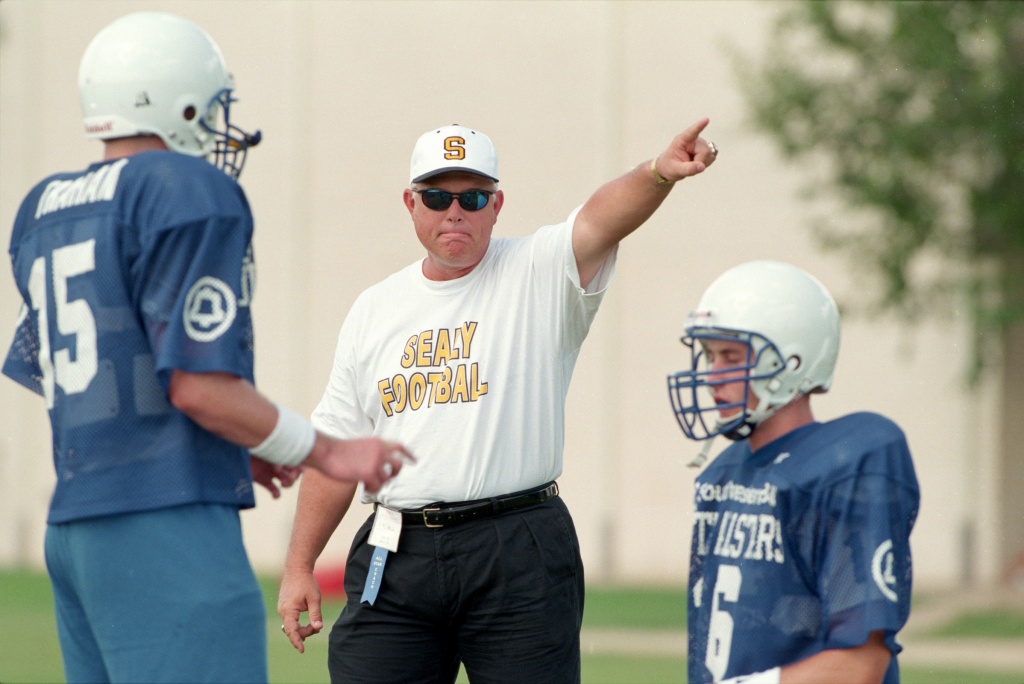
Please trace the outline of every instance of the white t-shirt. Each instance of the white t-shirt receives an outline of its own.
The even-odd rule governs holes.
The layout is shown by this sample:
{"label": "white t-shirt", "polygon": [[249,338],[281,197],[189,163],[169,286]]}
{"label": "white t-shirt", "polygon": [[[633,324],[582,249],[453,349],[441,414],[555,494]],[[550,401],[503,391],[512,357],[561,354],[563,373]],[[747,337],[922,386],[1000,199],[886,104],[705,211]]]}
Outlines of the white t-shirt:
{"label": "white t-shirt", "polygon": [[547,226],[526,238],[493,238],[481,263],[467,275],[452,281],[430,281],[423,276],[420,260],[361,293],[340,330],[333,369],[324,395],[313,414],[314,426],[338,438],[374,436],[403,443],[417,459],[373,496],[362,494],[364,504],[375,500],[391,508],[417,508],[436,501],[454,502],[497,496],[533,487],[557,478],[562,472],[565,400],[578,353],[614,272],[617,247],[585,290],[581,288],[571,241],[575,210],[564,223]]}

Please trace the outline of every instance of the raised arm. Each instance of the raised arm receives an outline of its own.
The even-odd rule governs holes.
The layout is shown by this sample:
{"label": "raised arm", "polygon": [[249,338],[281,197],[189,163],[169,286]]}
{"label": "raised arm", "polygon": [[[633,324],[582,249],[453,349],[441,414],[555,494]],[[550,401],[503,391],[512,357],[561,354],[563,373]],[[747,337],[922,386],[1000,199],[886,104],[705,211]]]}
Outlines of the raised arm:
{"label": "raised arm", "polygon": [[675,182],[702,172],[715,160],[716,152],[712,145],[699,136],[710,121],[705,117],[675,137],[667,149],[652,160],[642,163],[624,175],[601,186],[584,205],[577,216],[573,230],[573,247],[582,286],[587,287],[616,244],[643,224],[656,210],[668,195]]}

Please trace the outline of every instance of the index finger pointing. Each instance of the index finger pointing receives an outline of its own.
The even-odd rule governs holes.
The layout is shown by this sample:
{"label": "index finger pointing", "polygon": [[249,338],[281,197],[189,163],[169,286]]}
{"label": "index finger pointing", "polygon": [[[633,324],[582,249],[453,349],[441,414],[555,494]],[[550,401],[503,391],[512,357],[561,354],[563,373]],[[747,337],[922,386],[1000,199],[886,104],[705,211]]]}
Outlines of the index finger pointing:
{"label": "index finger pointing", "polygon": [[693,124],[681,134],[682,138],[688,142],[693,142],[697,140],[700,134],[709,123],[710,119],[705,117]]}

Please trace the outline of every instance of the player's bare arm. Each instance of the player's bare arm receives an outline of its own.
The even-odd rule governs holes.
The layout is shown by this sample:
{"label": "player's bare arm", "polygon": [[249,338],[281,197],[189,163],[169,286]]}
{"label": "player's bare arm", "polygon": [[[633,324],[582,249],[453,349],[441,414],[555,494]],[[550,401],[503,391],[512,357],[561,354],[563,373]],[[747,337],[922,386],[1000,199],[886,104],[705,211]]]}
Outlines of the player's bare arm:
{"label": "player's bare arm", "polygon": [[849,684],[878,684],[883,681],[892,654],[885,644],[883,632],[876,631],[871,633],[867,642],[857,647],[846,649],[832,649],[823,651],[797,663],[781,668],[780,677],[780,684],[826,684],[830,682]]}
{"label": "player's bare arm", "polygon": [[767,671],[737,676],[723,680],[720,684],[750,684],[774,682],[778,684],[880,684],[883,680],[892,655],[884,642],[884,632],[876,631],[870,634],[867,642],[855,648],[825,650],[796,663]]}
{"label": "player's bare arm", "polygon": [[[264,442],[274,431],[279,419],[279,409],[261,394],[245,379],[226,373],[192,373],[176,370],[172,375],[168,391],[171,403],[205,429],[231,442],[253,449]],[[375,492],[388,480],[399,473],[404,463],[414,459],[402,445],[373,438],[344,441],[334,439],[317,432],[314,437],[311,450],[299,456],[298,461],[334,479],[365,483],[367,491]],[[283,486],[288,478],[280,479]]]}
{"label": "player's bare arm", "polygon": [[[304,652],[304,640],[322,630],[321,593],[313,574],[315,562],[350,506],[356,490],[355,484],[334,481],[314,470],[304,476],[300,486],[293,531],[287,554],[279,592],[277,610],[282,619],[282,630],[297,651]],[[308,624],[302,625],[299,618],[303,612],[308,612]]]}
{"label": "player's bare arm", "polygon": [[167,391],[172,404],[205,429],[233,443],[245,446],[252,446],[258,444],[269,435],[277,420],[277,408],[259,393],[252,384],[243,378],[226,373],[196,373],[174,370]]}
{"label": "player's bare arm", "polygon": [[643,224],[657,209],[668,195],[675,182],[702,172],[715,161],[716,148],[699,136],[710,121],[705,117],[677,135],[666,149],[654,159],[639,166],[600,187],[581,209],[573,226],[573,248],[582,285],[587,286],[616,244]]}

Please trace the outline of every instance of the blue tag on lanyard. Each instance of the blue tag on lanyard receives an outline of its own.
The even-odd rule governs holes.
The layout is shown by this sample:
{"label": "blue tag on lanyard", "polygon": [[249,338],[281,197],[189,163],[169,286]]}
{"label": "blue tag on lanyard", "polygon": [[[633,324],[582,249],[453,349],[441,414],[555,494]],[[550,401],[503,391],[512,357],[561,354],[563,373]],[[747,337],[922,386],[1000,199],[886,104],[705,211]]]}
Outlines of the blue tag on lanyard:
{"label": "blue tag on lanyard", "polygon": [[377,597],[382,581],[388,551],[397,552],[402,523],[402,516],[400,511],[377,504],[375,511],[374,520],[368,541],[369,545],[374,546],[374,550],[360,603],[368,602],[373,605]]}
{"label": "blue tag on lanyard", "polygon": [[385,547],[374,547],[374,553],[370,565],[363,592],[361,597],[360,602],[367,602],[372,606],[376,600],[382,580],[388,551]]}

